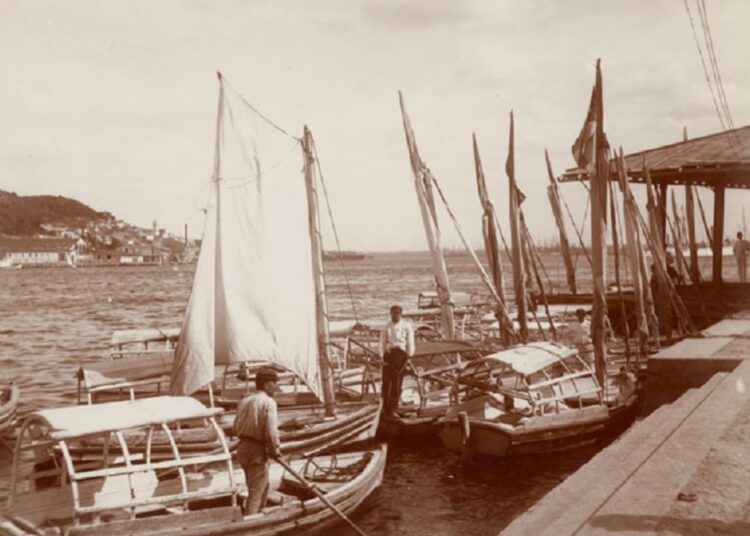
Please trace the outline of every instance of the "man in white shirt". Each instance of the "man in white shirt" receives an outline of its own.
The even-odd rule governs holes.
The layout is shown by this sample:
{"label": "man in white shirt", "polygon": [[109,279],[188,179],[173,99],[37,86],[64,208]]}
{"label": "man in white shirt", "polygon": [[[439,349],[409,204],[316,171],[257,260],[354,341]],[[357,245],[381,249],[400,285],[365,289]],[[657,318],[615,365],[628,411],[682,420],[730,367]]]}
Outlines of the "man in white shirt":
{"label": "man in white shirt", "polygon": [[383,360],[382,381],[382,394],[385,414],[394,416],[399,403],[402,388],[403,370],[409,358],[413,356],[415,347],[414,338],[414,330],[410,323],[402,319],[402,307],[394,304],[390,309],[391,320],[381,329],[380,342],[380,355]]}
{"label": "man in white shirt", "polygon": [[742,232],[737,232],[737,240],[733,247],[733,251],[736,258],[739,278],[741,283],[746,283],[747,281],[746,268],[748,251],[750,251],[750,243],[746,240],[745,240]]}

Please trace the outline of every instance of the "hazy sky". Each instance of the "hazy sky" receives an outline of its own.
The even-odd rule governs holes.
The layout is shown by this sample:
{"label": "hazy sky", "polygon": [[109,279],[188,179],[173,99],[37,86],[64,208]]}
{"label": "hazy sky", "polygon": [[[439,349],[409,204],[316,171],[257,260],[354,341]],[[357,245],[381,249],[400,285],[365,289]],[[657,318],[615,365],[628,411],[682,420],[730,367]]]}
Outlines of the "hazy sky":
{"label": "hazy sky", "polygon": [[[556,233],[547,203],[543,149],[548,147],[556,173],[574,165],[570,151],[587,109],[597,56],[603,59],[606,127],[610,141],[630,152],[680,140],[685,125],[692,137],[720,130],[682,0],[602,1],[349,1],[42,1],[0,0],[0,188],[23,194],[58,194],[72,197],[134,223],[149,226],[152,220],[177,233],[187,221],[193,236],[199,236],[213,156],[213,128],[217,91],[215,70],[220,69],[235,89],[287,130],[300,134],[306,122],[314,133],[344,249],[361,250],[424,249],[425,245],[399,114],[397,90],[403,90],[420,149],[474,243],[480,244],[480,219],[471,152],[471,132],[477,132],[488,183],[502,222],[507,220],[506,156],[509,109],[515,112],[517,178],[529,201],[524,205],[531,230],[540,240]],[[708,11],[727,96],[737,127],[750,122],[750,65],[747,60],[750,1],[708,0]],[[750,195],[745,191],[728,196],[727,235],[737,229],[743,204],[750,214]],[[580,219],[585,201],[580,184],[562,189]],[[443,225],[446,244],[456,246],[459,241],[446,220]]]}

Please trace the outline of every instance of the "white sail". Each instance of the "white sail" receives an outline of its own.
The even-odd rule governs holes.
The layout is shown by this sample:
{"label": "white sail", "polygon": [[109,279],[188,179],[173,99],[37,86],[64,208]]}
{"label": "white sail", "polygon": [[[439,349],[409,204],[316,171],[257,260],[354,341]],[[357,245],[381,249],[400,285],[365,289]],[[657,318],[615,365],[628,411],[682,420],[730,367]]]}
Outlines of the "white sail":
{"label": "white sail", "polygon": [[214,197],[208,209],[206,226],[192,290],[173,367],[171,394],[189,394],[213,380],[213,366],[248,361],[263,361],[276,363],[298,374],[317,395],[320,391],[316,328],[315,297],[302,151],[299,141],[281,132],[236,98],[229,95],[220,107],[217,137],[217,170],[213,182]]}

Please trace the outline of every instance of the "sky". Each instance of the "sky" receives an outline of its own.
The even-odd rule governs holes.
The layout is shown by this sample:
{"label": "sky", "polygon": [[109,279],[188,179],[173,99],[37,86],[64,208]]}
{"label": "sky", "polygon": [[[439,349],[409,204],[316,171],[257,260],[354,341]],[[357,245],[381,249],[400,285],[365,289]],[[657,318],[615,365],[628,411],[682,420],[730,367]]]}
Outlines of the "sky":
{"label": "sky", "polygon": [[[192,237],[200,237],[213,158],[213,140],[218,86],[215,71],[220,69],[233,88],[285,130],[301,135],[305,123],[313,132],[343,249],[372,251],[426,249],[400,117],[397,92],[403,92],[423,159],[434,173],[472,244],[481,245],[480,208],[475,185],[471,135],[476,132],[490,192],[502,223],[507,228],[507,179],[503,171],[507,154],[509,111],[514,110],[517,182],[528,198],[524,205],[528,226],[539,242],[551,240],[557,232],[547,202],[544,149],[548,148],[556,174],[575,165],[569,150],[582,125],[593,84],[596,58],[602,59],[606,132],[611,143],[631,152],[681,140],[683,126],[694,137],[721,130],[691,33],[683,0],[615,1],[493,0],[315,1],[42,1],[0,0],[0,188],[23,195],[48,194],[69,196],[145,228],[153,222],[178,234],[187,222]],[[746,59],[750,3],[743,0],[707,0],[707,9],[727,98],[737,127],[750,123],[750,67]],[[727,196],[727,236],[737,231],[744,206],[750,218],[750,193],[744,190]],[[569,183],[562,191],[580,223],[586,200],[582,185]],[[454,248],[461,243],[442,212],[443,243]],[[711,193],[703,191],[703,200],[710,206]],[[697,21],[695,1],[688,0]]]}

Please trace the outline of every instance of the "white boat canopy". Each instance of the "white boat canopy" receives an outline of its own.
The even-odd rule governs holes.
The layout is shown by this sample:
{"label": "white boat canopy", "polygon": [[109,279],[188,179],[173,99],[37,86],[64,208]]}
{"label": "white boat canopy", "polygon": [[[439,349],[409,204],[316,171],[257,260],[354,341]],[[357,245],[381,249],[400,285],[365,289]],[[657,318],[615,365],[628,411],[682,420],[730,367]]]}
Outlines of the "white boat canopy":
{"label": "white boat canopy", "polygon": [[117,346],[125,344],[141,343],[145,343],[158,341],[175,340],[179,337],[180,332],[180,328],[166,328],[162,329],[152,328],[147,329],[116,330],[112,334],[110,342],[110,346]]}
{"label": "white boat canopy", "polygon": [[49,427],[48,437],[58,440],[87,436],[102,433],[161,424],[188,419],[196,419],[212,417],[222,412],[222,409],[208,408],[192,397],[180,397],[161,396],[151,398],[49,409],[36,411],[29,416],[29,420],[41,421]]}
{"label": "white boat canopy", "polygon": [[526,375],[532,374],[552,364],[561,360],[572,356],[576,354],[576,350],[556,342],[548,342],[535,342],[501,351],[485,357],[485,359],[494,359],[508,365],[515,371],[521,374]]}

